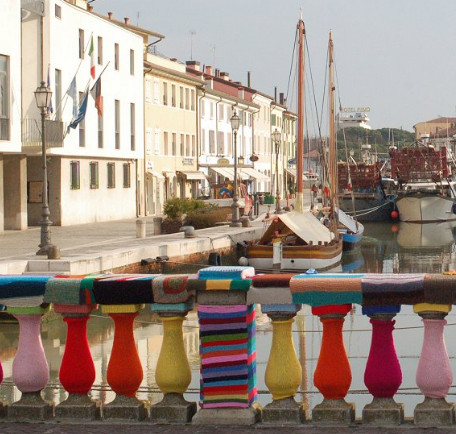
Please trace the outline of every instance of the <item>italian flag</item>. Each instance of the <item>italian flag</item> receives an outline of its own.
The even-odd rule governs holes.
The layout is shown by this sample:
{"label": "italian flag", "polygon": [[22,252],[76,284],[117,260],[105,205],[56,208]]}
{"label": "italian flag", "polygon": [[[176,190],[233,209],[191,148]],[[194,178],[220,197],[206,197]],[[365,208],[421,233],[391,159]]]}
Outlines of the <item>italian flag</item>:
{"label": "italian flag", "polygon": [[91,40],[89,52],[90,60],[91,64],[90,69],[90,73],[93,79],[95,79],[95,67],[94,50],[93,37],[92,35]]}

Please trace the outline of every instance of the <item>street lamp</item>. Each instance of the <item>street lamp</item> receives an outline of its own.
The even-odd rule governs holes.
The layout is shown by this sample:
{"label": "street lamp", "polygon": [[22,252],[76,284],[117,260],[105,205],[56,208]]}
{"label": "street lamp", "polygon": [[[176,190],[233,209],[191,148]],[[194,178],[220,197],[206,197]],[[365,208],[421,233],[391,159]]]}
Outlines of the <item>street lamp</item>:
{"label": "street lamp", "polygon": [[276,214],[280,213],[280,199],[279,178],[279,174],[278,165],[280,145],[281,136],[281,132],[276,129],[275,129],[273,133],[270,135],[272,135],[272,139],[275,144],[276,166],[275,164],[276,174]]}
{"label": "street lamp", "polygon": [[34,92],[37,106],[40,111],[41,117],[41,131],[42,153],[43,183],[42,213],[41,220],[39,223],[41,227],[41,242],[39,245],[39,249],[36,254],[39,255],[48,255],[50,249],[54,247],[51,243],[51,238],[50,227],[53,223],[50,219],[50,214],[48,202],[48,176],[47,169],[46,146],[46,127],[45,120],[47,116],[47,108],[49,107],[52,93],[43,80],[35,92]]}
{"label": "street lamp", "polygon": [[234,187],[232,209],[232,221],[230,225],[232,227],[239,227],[242,225],[240,221],[239,214],[238,192],[237,185],[237,134],[240,124],[240,119],[235,110],[230,120],[230,121],[234,139]]}

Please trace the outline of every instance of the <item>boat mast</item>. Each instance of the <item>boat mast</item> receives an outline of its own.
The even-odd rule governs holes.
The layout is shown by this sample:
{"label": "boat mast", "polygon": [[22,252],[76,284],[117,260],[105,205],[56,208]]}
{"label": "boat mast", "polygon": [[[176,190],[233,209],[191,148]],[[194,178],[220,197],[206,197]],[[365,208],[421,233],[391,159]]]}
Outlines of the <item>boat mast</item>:
{"label": "boat mast", "polygon": [[303,19],[300,18],[297,25],[298,33],[298,80],[297,111],[297,150],[296,154],[297,174],[297,194],[295,204],[295,210],[301,212],[303,211],[303,176],[304,144],[304,105],[303,107],[304,99],[304,41],[305,31]]}
{"label": "boat mast", "polygon": [[330,30],[329,37],[329,110],[329,154],[328,158],[329,164],[328,163],[330,188],[330,202],[333,208],[337,206],[337,196],[336,192],[337,186],[337,158],[335,132],[335,95],[334,72],[333,47],[332,33]]}

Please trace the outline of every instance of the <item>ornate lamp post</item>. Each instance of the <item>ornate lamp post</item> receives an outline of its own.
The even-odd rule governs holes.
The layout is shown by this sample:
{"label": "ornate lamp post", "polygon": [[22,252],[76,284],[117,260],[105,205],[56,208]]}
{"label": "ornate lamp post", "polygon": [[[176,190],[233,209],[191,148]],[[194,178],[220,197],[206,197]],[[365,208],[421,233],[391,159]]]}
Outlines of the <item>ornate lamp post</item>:
{"label": "ornate lamp post", "polygon": [[276,209],[275,213],[277,214],[280,213],[280,199],[279,178],[279,174],[278,165],[280,146],[281,136],[281,132],[276,129],[275,129],[273,133],[272,134],[272,139],[275,144],[275,149],[276,163],[275,167],[276,175]]}
{"label": "ornate lamp post", "polygon": [[35,92],[34,92],[37,106],[40,111],[41,117],[41,131],[42,153],[43,183],[43,200],[41,221],[39,223],[41,227],[41,242],[39,245],[39,249],[36,254],[39,255],[47,255],[50,248],[54,247],[51,242],[51,238],[50,227],[53,223],[50,219],[50,214],[48,202],[48,176],[47,169],[46,146],[46,127],[45,120],[47,116],[47,109],[50,103],[52,92],[46,85],[43,80]]}
{"label": "ornate lamp post", "polygon": [[237,184],[237,163],[238,165],[237,156],[237,134],[240,124],[240,119],[235,110],[230,120],[230,121],[234,139],[234,187],[232,209],[232,221],[230,225],[232,227],[240,227],[241,223],[239,217],[238,191]]}

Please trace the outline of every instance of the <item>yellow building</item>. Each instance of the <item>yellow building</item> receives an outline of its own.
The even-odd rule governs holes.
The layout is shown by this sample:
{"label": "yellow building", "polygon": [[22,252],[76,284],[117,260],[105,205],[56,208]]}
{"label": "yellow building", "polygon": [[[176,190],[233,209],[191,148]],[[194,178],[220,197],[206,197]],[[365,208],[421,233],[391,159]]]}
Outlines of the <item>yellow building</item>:
{"label": "yellow building", "polygon": [[456,117],[440,117],[435,119],[415,124],[413,127],[415,131],[415,138],[418,139],[423,135],[428,135],[431,137],[439,136],[443,132],[447,130],[454,130],[456,127]]}
{"label": "yellow building", "polygon": [[197,170],[197,144],[198,140],[197,127],[197,92],[204,84],[201,80],[185,73],[186,66],[173,59],[167,59],[156,55],[148,54],[145,63],[145,168],[146,177],[145,184],[146,214],[161,214],[165,201],[172,197],[187,198],[197,198],[200,182],[205,179],[204,175]]}

